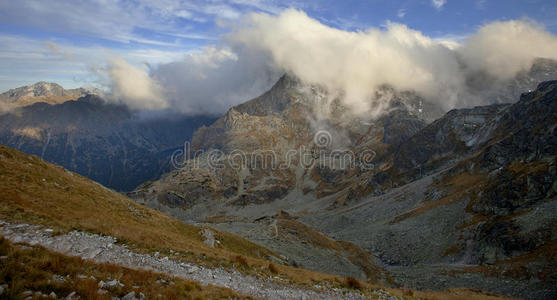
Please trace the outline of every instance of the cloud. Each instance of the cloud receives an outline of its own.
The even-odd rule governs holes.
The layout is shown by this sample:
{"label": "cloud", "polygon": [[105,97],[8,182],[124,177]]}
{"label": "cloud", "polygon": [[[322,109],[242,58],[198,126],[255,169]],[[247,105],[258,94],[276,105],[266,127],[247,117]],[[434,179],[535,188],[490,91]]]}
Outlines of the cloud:
{"label": "cloud", "polygon": [[484,26],[474,35],[467,40],[459,52],[461,53],[469,68],[475,71],[482,70],[496,77],[506,79],[512,78],[518,71],[529,68],[532,64],[533,60],[538,57],[546,58],[557,59],[557,37],[544,30],[542,26],[530,21],[518,21],[499,22],[495,22]]}
{"label": "cloud", "polygon": [[431,4],[437,9],[439,10],[443,8],[442,7],[446,4],[447,0],[431,0]]}
{"label": "cloud", "polygon": [[350,32],[328,27],[309,17],[305,13],[295,10],[287,10],[277,17],[263,14],[252,15],[247,24],[230,35],[229,39],[265,53],[271,58],[274,68],[294,74],[307,83],[323,85],[331,91],[344,93],[344,102],[356,111],[366,112],[379,105],[370,101],[379,86],[389,84],[400,90],[415,90],[426,96],[446,95],[447,106],[452,106],[456,101],[453,91],[463,85],[462,77],[452,75],[459,73],[459,65],[452,50],[418,32],[400,24],[388,23],[386,30],[372,28],[365,32]]}
{"label": "cloud", "polygon": [[[283,5],[279,5],[273,0],[214,0],[210,1],[196,0],[187,1],[179,0],[167,0],[161,1],[139,0],[132,1],[120,0],[109,1],[103,0],[81,1],[55,0],[46,1],[40,0],[27,0],[25,1],[0,1],[0,18],[3,23],[38,28],[49,31],[68,33],[96,39],[103,39],[125,44],[136,43],[169,47],[177,47],[184,46],[181,41],[174,38],[178,33],[180,38],[211,39],[217,37],[218,30],[206,24],[214,22],[215,18],[232,20],[240,18],[243,13],[250,12],[261,12],[278,13]],[[184,26],[184,21],[187,21],[188,27]]]}
{"label": "cloud", "polygon": [[168,104],[162,92],[161,88],[145,71],[131,65],[121,58],[115,57],[110,59],[106,71],[109,78],[111,94],[108,99],[123,103],[134,109],[158,110],[167,108]]}
{"label": "cloud", "polygon": [[404,9],[399,9],[397,12],[397,17],[402,19],[403,18],[406,16],[406,10]]}
{"label": "cloud", "polygon": [[372,28],[365,31],[347,31],[325,25],[298,10],[288,9],[279,15],[253,14],[229,26],[230,32],[216,44],[187,54],[184,58],[152,67],[149,74],[120,60],[111,61],[109,72],[115,98],[120,98],[134,108],[168,108],[188,114],[221,114],[232,106],[246,101],[263,93],[285,72],[294,74],[304,82],[321,86],[332,95],[339,95],[344,104],[355,113],[369,116],[382,113],[390,98],[376,94],[384,84],[401,91],[412,90],[446,109],[463,106],[489,103],[490,99],[485,99],[469,86],[470,78],[480,73],[488,74],[496,80],[505,80],[530,67],[535,58],[540,57],[557,59],[557,38],[534,23],[527,21],[494,22],[479,28],[478,32],[467,37],[457,36],[434,39],[399,23],[387,23],[384,29]]}
{"label": "cloud", "polygon": [[165,90],[166,96],[172,107],[186,114],[209,114],[216,115],[222,113],[232,106],[242,103],[261,94],[273,84],[282,73],[272,69],[268,64],[269,59],[262,52],[253,50],[242,45],[231,42],[225,47],[215,46],[207,47],[189,54],[182,60],[160,65],[152,70],[152,76]]}
{"label": "cloud", "polygon": [[56,43],[52,41],[44,41],[45,45],[54,53],[59,54],[70,60],[74,59],[72,55],[68,52],[60,49]]}

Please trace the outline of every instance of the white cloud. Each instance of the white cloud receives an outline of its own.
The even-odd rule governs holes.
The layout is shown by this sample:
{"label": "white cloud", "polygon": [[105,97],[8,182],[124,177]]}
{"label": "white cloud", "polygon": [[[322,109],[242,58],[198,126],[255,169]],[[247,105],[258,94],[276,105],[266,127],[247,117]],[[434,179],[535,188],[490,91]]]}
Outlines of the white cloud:
{"label": "white cloud", "polygon": [[161,65],[153,69],[152,76],[164,89],[167,98],[173,108],[187,114],[221,114],[232,106],[236,105],[258,96],[271,86],[279,77],[281,73],[270,68],[268,64],[269,60],[263,53],[235,43],[229,43],[226,47],[211,46],[189,54],[181,60]]}
{"label": "white cloud", "polygon": [[123,103],[134,109],[158,110],[167,108],[168,104],[163,94],[162,89],[145,71],[129,64],[125,60],[115,57],[110,59],[107,67],[106,72],[109,77],[109,83],[112,94],[108,97],[112,100]]}
{"label": "white cloud", "polygon": [[334,95],[343,95],[342,101],[356,112],[367,114],[378,113],[385,104],[375,94],[381,85],[388,84],[400,90],[413,90],[448,109],[467,104],[481,104],[482,98],[470,91],[466,80],[478,71],[488,73],[497,78],[506,79],[531,66],[533,59],[537,57],[557,58],[557,44],[554,36],[535,25],[524,21],[498,22],[484,26],[476,33],[468,37],[456,36],[434,39],[400,24],[388,23],[385,29],[370,28],[366,31],[346,31],[327,26],[297,10],[289,9],[277,16],[262,14],[254,14],[232,27],[232,31],[221,41],[220,46],[209,47],[189,55],[183,60],[161,65],[152,70],[152,77],[165,89],[170,106],[187,113],[222,113],[231,106],[245,101],[262,93],[284,72],[293,73],[307,83],[322,85]]}
{"label": "white cloud", "polygon": [[186,53],[182,51],[174,51],[160,50],[140,47],[132,50],[124,49],[108,49],[98,46],[76,46],[68,41],[59,39],[44,41],[16,35],[0,35],[0,63],[3,67],[0,71],[0,92],[13,88],[45,80],[59,83],[66,88],[73,88],[89,84],[95,81],[97,73],[91,74],[90,69],[98,69],[100,65],[107,61],[107,57],[116,56],[123,58],[132,65],[141,65],[147,63],[154,66],[163,63],[180,60]]}
{"label": "white cloud", "polygon": [[[344,94],[343,101],[356,111],[366,113],[382,107],[374,95],[380,85],[387,84],[401,90],[414,90],[447,108],[461,105],[472,97],[466,87],[467,77],[476,72],[485,72],[497,78],[510,78],[519,71],[528,68],[536,57],[557,58],[557,38],[539,26],[527,21],[496,22],[482,27],[469,37],[455,36],[432,38],[401,24],[389,23],[383,28],[370,28],[365,31],[353,31],[337,29],[323,24],[300,11],[289,9],[277,15],[259,13],[231,22],[225,22],[230,33],[213,45],[191,52],[156,50],[145,48],[130,51],[113,49],[111,55],[123,58],[110,60],[108,67],[94,67],[101,78],[100,84],[113,90],[113,99],[118,99],[135,108],[158,109],[166,107],[189,114],[219,114],[236,105],[259,95],[271,86],[283,72],[291,72],[307,82],[322,85],[335,94]],[[106,60],[106,51],[101,47],[81,47],[55,40],[53,44],[17,37],[0,37],[0,63],[8,70],[27,70],[27,73],[10,74],[12,78],[45,80],[51,77],[54,69],[59,75],[82,74],[93,65]],[[173,0],[165,7],[163,2],[157,2],[159,12],[173,15],[180,9],[197,14],[200,7],[191,6],[175,6]],[[254,3],[249,5],[262,5],[256,0],[235,0]],[[0,72],[0,79],[7,78],[7,74]],[[148,68],[139,67],[145,63],[150,63]],[[473,104],[480,104],[476,98]]]}
{"label": "white cloud", "polygon": [[437,9],[439,10],[446,4],[447,0],[431,0],[431,4]]}
{"label": "white cloud", "polygon": [[397,12],[397,17],[400,18],[404,18],[406,15],[406,10],[404,9],[399,9]]}
{"label": "white cloud", "polygon": [[[205,1],[196,0],[192,1],[173,0],[155,1],[142,0],[132,1],[119,0],[111,1],[97,0],[91,1],[43,0],[27,0],[25,1],[0,1],[0,18],[3,22],[67,33],[77,34],[88,37],[105,39],[122,43],[128,43],[132,42],[169,47],[180,47],[181,43],[164,37],[174,36],[186,39],[192,38],[199,39],[215,39],[215,33],[208,29],[199,31],[194,28],[186,31],[179,21],[184,19],[195,22],[204,23],[216,19],[237,19],[245,12],[255,11],[278,12],[280,8],[271,1],[243,0],[225,1],[221,0]],[[147,29],[154,34],[141,34],[138,29]]]}
{"label": "white cloud", "polygon": [[469,38],[460,50],[469,67],[473,70],[483,70],[494,76],[501,78],[511,78],[519,71],[530,67],[534,59],[538,57],[557,59],[557,37],[546,31],[538,24],[528,21],[508,21],[506,22],[495,22],[484,26],[474,35]]}
{"label": "white cloud", "polygon": [[459,73],[459,66],[452,51],[428,37],[401,24],[389,23],[385,31],[372,28],[365,32],[352,32],[335,29],[324,25],[309,17],[305,13],[294,10],[287,10],[277,17],[266,15],[252,15],[248,25],[232,34],[230,39],[266,53],[270,56],[275,68],[295,74],[306,82],[326,86],[332,91],[345,93],[344,101],[358,111],[365,112],[373,108],[375,104],[369,101],[379,85],[388,84],[402,90],[415,90],[427,96],[446,94],[445,104],[452,106],[456,100],[449,92],[462,86],[462,77],[452,76]]}

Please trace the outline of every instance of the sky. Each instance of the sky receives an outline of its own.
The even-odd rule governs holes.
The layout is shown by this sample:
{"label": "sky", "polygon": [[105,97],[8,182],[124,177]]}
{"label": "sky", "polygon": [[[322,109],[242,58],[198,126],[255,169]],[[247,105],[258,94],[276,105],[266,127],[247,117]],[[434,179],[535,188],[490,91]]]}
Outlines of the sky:
{"label": "sky", "polygon": [[78,1],[70,0],[24,0],[18,1],[0,0],[0,91],[40,81],[58,82],[67,88],[71,88],[95,83],[94,68],[104,64],[108,56],[117,55],[134,65],[148,64],[153,65],[176,60],[201,47],[218,43],[221,36],[227,32],[229,26],[251,12],[279,13],[286,8],[297,8],[323,23],[336,28],[352,31],[365,30],[370,27],[382,27],[389,21],[402,23],[431,37],[461,39],[483,24],[496,20],[529,18],[543,24],[549,32],[557,33],[557,2],[540,0],[468,0],[464,1],[446,0],[408,0],[402,1],[382,0],[308,1],[304,0],[286,1],[269,0],[193,1],[171,0],[154,1],[136,0],[113,1],[107,0]]}
{"label": "sky", "polygon": [[[552,0],[407,0],[403,1],[383,0],[324,0],[320,1],[298,0],[289,1],[269,0],[211,0],[207,1],[161,0],[157,1],[137,0],[22,0],[18,1],[0,0],[0,91],[41,81],[56,82],[67,88],[90,86],[118,88],[111,80],[122,74],[133,74],[127,82],[147,80],[155,73],[175,67],[178,62],[193,61],[196,66],[203,60],[209,67],[217,61],[238,60],[238,55],[229,49],[229,35],[240,27],[250,27],[245,22],[251,14],[278,16],[289,10],[307,15],[307,20],[315,21],[333,30],[337,29],[344,33],[357,33],[375,29],[389,31],[393,24],[401,24],[433,40],[460,43],[487,24],[499,21],[520,20],[534,23],[550,34],[557,34],[557,2]],[[152,97],[157,95],[158,84],[147,83],[145,95]],[[162,74],[158,76],[158,82],[171,81]],[[244,64],[241,70],[248,72],[253,68]],[[238,102],[246,93],[240,93],[233,102]],[[259,92],[260,88],[251,88],[251,94]],[[236,52],[245,50],[234,48]]]}

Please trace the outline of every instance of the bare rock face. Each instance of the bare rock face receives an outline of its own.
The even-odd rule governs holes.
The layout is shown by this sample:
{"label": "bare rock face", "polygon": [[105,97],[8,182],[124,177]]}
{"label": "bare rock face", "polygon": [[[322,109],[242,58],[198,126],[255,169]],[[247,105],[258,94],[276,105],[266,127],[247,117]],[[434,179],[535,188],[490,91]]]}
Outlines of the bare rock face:
{"label": "bare rock face", "polygon": [[[549,299],[557,295],[554,285],[557,275],[554,270],[557,263],[555,255],[551,254],[556,245],[557,215],[555,209],[557,202],[557,81],[540,83],[534,91],[523,94],[517,103],[510,105],[496,105],[451,111],[442,118],[427,126],[398,147],[397,151],[379,159],[394,161],[387,168],[373,172],[365,181],[370,196],[345,209],[306,217],[305,222],[338,238],[348,240],[379,256],[383,262],[396,267],[393,271],[400,281],[413,287],[432,288],[439,286],[439,282],[448,283],[445,287],[458,285],[484,289],[516,297]],[[436,274],[427,280],[422,272],[427,265],[443,265],[438,269],[427,269]],[[492,281],[483,285],[473,281],[474,277]],[[448,278],[441,274],[451,272],[456,277]],[[513,281],[514,288],[509,287],[507,281]]]}
{"label": "bare rock face", "polygon": [[5,110],[9,110],[15,108],[27,106],[35,103],[44,102],[50,104],[59,104],[69,100],[76,100],[79,98],[88,94],[86,90],[82,88],[72,89],[67,90],[55,83],[39,82],[32,85],[13,89],[0,94],[0,109]]}
{"label": "bare rock face", "polygon": [[[318,164],[305,166],[301,155],[311,155],[314,161],[326,161],[334,150],[363,149],[372,145],[384,147],[398,144],[425,126],[423,107],[424,100],[413,93],[399,93],[388,87],[383,87],[382,94],[389,94],[391,101],[391,113],[380,118],[355,119],[339,104],[338,99],[332,99],[323,88],[302,83],[293,76],[285,75],[270,90],[259,97],[230,109],[224,116],[208,127],[202,127],[196,131],[192,140],[192,152],[197,153],[195,168],[188,167],[173,172],[157,181],[140,187],[130,195],[144,203],[155,202],[173,208],[188,208],[217,199],[226,200],[229,206],[243,207],[267,203],[282,199],[294,193],[312,194],[319,198],[333,194],[347,187],[351,177],[359,172],[357,168],[342,170],[328,164]],[[205,161],[211,150],[217,150],[221,157],[219,167],[199,166],[198,160]],[[315,109],[321,103],[330,103],[329,118],[323,119]],[[316,144],[316,135],[320,132],[324,133],[324,145]]]}
{"label": "bare rock face", "polygon": [[[538,85],[539,79],[557,75],[557,64],[551,61],[538,60],[531,70],[520,74],[511,82],[498,82],[495,88],[480,87],[477,94],[492,97],[495,104],[452,110],[441,116],[440,109],[412,92],[401,92],[385,86],[378,91],[378,97],[389,94],[389,111],[381,116],[353,117],[335,98],[319,87],[305,84],[290,76],[283,77],[271,90],[259,97],[231,109],[211,126],[197,129],[191,146],[199,154],[188,157],[190,164],[143,185],[130,194],[136,200],[190,222],[205,222],[263,244],[286,257],[308,260],[307,266],[320,271],[332,271],[309,257],[324,257],[324,250],[298,237],[303,225],[319,234],[323,233],[337,242],[348,241],[383,265],[397,284],[429,289],[465,286],[524,298],[551,298],[557,295],[555,287],[557,263],[553,254],[556,245],[557,153],[557,81],[548,81]],[[305,165],[301,157],[293,158],[287,168],[268,168],[261,152],[270,151],[279,155],[304,148],[309,157],[330,162],[336,149],[351,151],[359,160],[366,151],[372,150],[372,169],[357,165],[351,168],[340,168],[336,165]],[[280,234],[281,224],[273,216],[283,211],[298,222],[296,234]],[[338,274],[358,276],[358,265],[341,259],[334,262],[343,268]],[[327,118],[319,118],[318,103],[328,103]],[[525,88],[518,102],[510,100],[519,88]]]}

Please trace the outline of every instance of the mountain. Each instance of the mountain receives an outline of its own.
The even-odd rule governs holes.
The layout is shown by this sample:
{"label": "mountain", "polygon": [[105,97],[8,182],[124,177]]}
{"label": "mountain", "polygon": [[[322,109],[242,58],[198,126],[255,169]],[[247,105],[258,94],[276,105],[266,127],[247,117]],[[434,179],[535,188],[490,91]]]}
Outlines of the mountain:
{"label": "mountain", "polygon": [[37,103],[0,115],[0,143],[40,157],[50,162],[56,163],[99,182],[104,185],[121,191],[131,190],[144,181],[155,179],[161,174],[169,170],[169,159],[174,149],[178,148],[191,139],[192,134],[199,126],[212,123],[215,118],[202,116],[192,117],[179,115],[145,116],[130,110],[126,106],[107,103],[97,95],[87,95],[76,100],[67,101],[60,104]]}
{"label": "mountain", "polygon": [[371,195],[354,204],[335,211],[306,217],[301,221],[338,239],[345,239],[378,256],[383,263],[392,266],[387,268],[395,281],[414,288],[446,288],[450,286],[465,286],[523,298],[540,299],[554,298],[557,293],[555,288],[557,259],[553,253],[556,246],[557,218],[554,208],[557,203],[557,175],[555,171],[557,152],[556,114],[557,110],[557,80],[540,84],[533,92],[523,94],[519,102],[511,105],[498,105],[451,111],[443,118],[429,125],[404,143],[392,155],[392,167],[378,172],[364,181]]}
{"label": "mountain", "polygon": [[[376,98],[388,99],[384,114],[354,117],[337,99],[318,86],[307,85],[286,74],[270,90],[259,97],[233,108],[209,127],[198,128],[192,140],[193,155],[175,163],[178,169],[164,175],[157,181],[144,183],[128,195],[137,201],[187,221],[210,224],[261,244],[306,268],[408,287],[432,289],[464,286],[524,298],[551,298],[556,296],[554,247],[556,216],[553,209],[555,196],[555,109],[557,84],[552,81],[537,84],[548,78],[557,78],[557,64],[553,61],[537,60],[533,67],[507,82],[499,82],[491,89],[479,86],[477,93],[490,99],[491,105],[443,111],[432,102],[410,91],[397,91],[385,85],[378,90]],[[522,88],[525,93],[518,102],[509,100]],[[342,167],[344,154],[357,164]]]}
{"label": "mountain", "polygon": [[553,80],[557,79],[557,61],[551,59],[537,58],[529,69],[522,70],[513,78],[509,80],[494,79],[483,73],[476,73],[470,76],[467,80],[467,88],[478,98],[483,99],[487,99],[492,103],[496,104],[507,103],[515,103],[522,93],[533,90],[541,82]]}
{"label": "mountain", "polygon": [[59,104],[69,100],[75,100],[89,93],[84,88],[70,89],[66,90],[61,86],[55,83],[49,83],[42,81],[29,86],[25,86],[9,90],[1,94],[0,95],[0,110],[8,110],[19,107],[27,106],[35,103],[42,102],[50,104]]}
{"label": "mountain", "polygon": [[[502,299],[496,296],[463,289],[432,293],[386,288],[361,282],[355,279],[313,272],[297,267],[288,266],[287,260],[266,248],[224,231],[207,225],[198,226],[182,222],[132,201],[121,194],[59,166],[48,163],[37,157],[0,145],[0,298],[20,298],[32,295],[36,298],[79,297],[89,299],[112,299],[151,298],[188,299],[192,298],[225,299],[265,298],[279,299],[365,299],[378,296],[400,299],[404,295],[433,299],[480,297],[484,299]],[[337,243],[292,220],[287,214],[281,214],[278,228],[292,232],[300,228],[315,244],[341,247],[348,250],[353,261],[365,261],[366,255],[349,243]],[[378,272],[380,268],[367,264],[368,272]]]}
{"label": "mountain", "polygon": [[182,251],[187,250],[199,255],[203,253],[209,257],[227,256],[234,254],[257,258],[269,258],[272,254],[269,250],[224,232],[215,231],[225,242],[218,248],[209,247],[199,235],[201,228],[178,221],[161,213],[139,205],[122,195],[84,177],[58,166],[45,162],[36,156],[23,153],[0,144],[0,167],[2,179],[0,183],[1,219],[10,222],[30,222],[54,227],[62,233],[75,229],[109,235],[131,244],[136,243],[135,247],[141,247],[157,249],[171,248]]}

